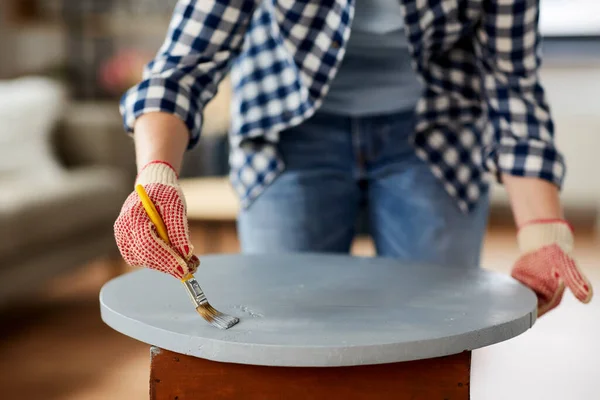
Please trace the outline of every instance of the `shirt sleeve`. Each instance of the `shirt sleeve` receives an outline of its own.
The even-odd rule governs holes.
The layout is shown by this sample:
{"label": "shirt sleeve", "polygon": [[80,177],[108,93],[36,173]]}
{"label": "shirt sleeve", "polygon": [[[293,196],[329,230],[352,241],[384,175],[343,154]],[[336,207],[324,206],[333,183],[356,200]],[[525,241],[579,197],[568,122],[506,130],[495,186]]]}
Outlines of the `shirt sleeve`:
{"label": "shirt sleeve", "polygon": [[489,125],[486,130],[487,137],[492,136],[491,147],[484,157],[484,165],[499,177],[503,173],[519,176],[536,177],[549,181],[561,188],[565,173],[565,164],[562,156],[554,145],[554,125],[543,87],[540,83],[538,74],[541,63],[540,51],[541,39],[538,28],[539,12],[539,0],[485,0],[481,27],[476,32],[475,42],[482,66],[482,89],[486,100]]}
{"label": "shirt sleeve", "polygon": [[179,0],[175,7],[166,38],[154,59],[146,65],[141,82],[128,90],[121,98],[120,109],[125,129],[128,133],[132,133],[134,124],[137,118],[146,113],[159,111],[173,114],[181,119],[186,125],[190,133],[189,149],[198,142],[202,126],[202,115],[204,107],[216,94],[219,82],[224,78],[234,58],[239,54],[250,19],[261,0]]}

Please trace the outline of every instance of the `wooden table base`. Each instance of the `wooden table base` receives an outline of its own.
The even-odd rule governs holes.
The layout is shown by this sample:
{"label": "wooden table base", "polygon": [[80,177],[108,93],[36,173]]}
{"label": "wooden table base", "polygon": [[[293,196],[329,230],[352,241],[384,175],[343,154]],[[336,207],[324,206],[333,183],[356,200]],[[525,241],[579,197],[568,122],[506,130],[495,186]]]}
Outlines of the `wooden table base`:
{"label": "wooden table base", "polygon": [[151,347],[150,400],[239,399],[248,400],[283,399],[287,400],[332,399],[352,400],[356,399],[433,400],[460,400],[469,399],[471,352],[466,352],[446,357],[390,364],[349,367],[315,368],[272,367],[222,363],[179,354],[158,348]]}

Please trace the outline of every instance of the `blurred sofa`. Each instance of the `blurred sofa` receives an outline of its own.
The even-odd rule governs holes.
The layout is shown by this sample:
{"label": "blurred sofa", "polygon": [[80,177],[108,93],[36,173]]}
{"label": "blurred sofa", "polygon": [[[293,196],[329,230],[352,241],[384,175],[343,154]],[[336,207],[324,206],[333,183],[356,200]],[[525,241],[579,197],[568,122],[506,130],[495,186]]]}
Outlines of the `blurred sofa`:
{"label": "blurred sofa", "polygon": [[86,125],[79,113],[71,108],[66,91],[59,83],[40,77],[28,77],[7,81],[0,81],[0,307],[21,296],[29,294],[49,279],[103,257],[118,259],[118,252],[113,238],[112,225],[126,196],[131,191],[134,168],[133,148],[124,134],[108,137],[106,129],[94,129],[93,121]]}

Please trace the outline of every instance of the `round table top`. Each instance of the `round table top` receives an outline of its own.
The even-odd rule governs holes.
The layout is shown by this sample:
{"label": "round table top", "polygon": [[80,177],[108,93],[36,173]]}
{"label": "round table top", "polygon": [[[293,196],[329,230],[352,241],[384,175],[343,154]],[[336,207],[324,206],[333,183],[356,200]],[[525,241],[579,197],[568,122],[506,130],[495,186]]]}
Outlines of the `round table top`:
{"label": "round table top", "polygon": [[145,269],[126,274],[107,283],[100,292],[102,319],[115,330],[146,343],[179,353],[222,362],[276,366],[342,366],[389,363],[444,356],[491,345],[515,337],[531,327],[536,319],[536,298],[534,293],[508,276],[479,269],[407,265],[399,260],[316,254],[273,255],[204,255],[196,277],[211,304],[220,311],[240,318],[240,322],[226,331],[207,324],[196,312],[182,284],[168,275]]}

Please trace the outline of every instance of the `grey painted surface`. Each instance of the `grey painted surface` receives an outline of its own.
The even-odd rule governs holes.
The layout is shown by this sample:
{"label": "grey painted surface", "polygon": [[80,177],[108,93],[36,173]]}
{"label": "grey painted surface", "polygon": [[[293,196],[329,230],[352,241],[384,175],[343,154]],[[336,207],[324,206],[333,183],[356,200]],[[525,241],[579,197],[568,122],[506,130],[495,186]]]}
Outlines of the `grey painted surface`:
{"label": "grey painted surface", "polygon": [[328,255],[305,254],[301,255],[244,256],[236,255],[204,256],[196,276],[212,305],[219,310],[240,317],[240,323],[229,330],[223,331],[210,326],[196,313],[180,283],[171,277],[155,271],[141,270],[116,278],[104,286],[100,294],[102,319],[112,328],[140,341],[180,353],[217,361],[261,365],[286,366],[340,366],[387,363],[443,356],[494,344],[516,336],[530,328],[535,320],[536,297],[533,293],[507,276],[481,270],[467,270],[404,265],[397,260]]}

